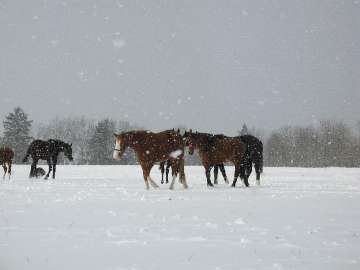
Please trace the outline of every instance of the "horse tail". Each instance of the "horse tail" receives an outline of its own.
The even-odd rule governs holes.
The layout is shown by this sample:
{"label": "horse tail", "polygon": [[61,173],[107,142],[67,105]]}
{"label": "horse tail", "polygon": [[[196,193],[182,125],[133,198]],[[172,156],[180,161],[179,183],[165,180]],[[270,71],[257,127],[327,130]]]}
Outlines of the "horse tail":
{"label": "horse tail", "polygon": [[259,163],[260,173],[263,173],[263,155],[261,152],[261,158],[260,156]]}
{"label": "horse tail", "polygon": [[30,157],[31,151],[31,145],[30,145],[27,150],[26,155],[23,159],[23,163],[27,162],[28,160],[29,155]]}
{"label": "horse tail", "polygon": [[259,163],[260,173],[263,173],[263,147],[261,142],[261,145],[259,153]]}

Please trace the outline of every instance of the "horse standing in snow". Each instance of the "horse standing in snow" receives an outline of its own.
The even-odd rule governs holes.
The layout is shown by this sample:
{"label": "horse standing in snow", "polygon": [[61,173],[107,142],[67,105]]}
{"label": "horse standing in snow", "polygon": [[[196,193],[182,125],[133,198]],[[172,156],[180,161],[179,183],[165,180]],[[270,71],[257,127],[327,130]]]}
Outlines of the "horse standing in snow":
{"label": "horse standing in snow", "polygon": [[246,152],[245,153],[241,168],[240,175],[241,178],[245,177],[249,177],[252,171],[252,166],[254,165],[255,170],[256,174],[256,180],[258,185],[260,185],[260,175],[263,171],[263,144],[259,139],[254,136],[250,135],[243,135],[238,137],[246,144],[247,148]]}
{"label": "horse standing in snow", "polygon": [[4,170],[3,180],[5,178],[7,172],[10,180],[11,172],[12,160],[14,156],[14,153],[12,149],[8,147],[4,146],[0,148],[0,163],[2,166]]}
{"label": "horse standing in snow", "polygon": [[[259,139],[252,135],[243,135],[238,137],[246,146],[246,150],[241,164],[240,171],[240,179],[248,178],[251,174],[252,170],[252,166],[254,165],[256,174],[256,180],[258,185],[260,185],[260,175],[263,171],[263,143]],[[223,177],[226,177],[225,169],[222,165],[222,168],[217,165],[214,168],[214,174],[215,182],[217,178],[218,170],[218,166],[222,173]]]}
{"label": "horse standing in snow", "polygon": [[46,160],[49,167],[49,170],[45,177],[47,180],[52,170],[52,178],[55,179],[57,159],[60,152],[63,152],[66,157],[71,161],[73,160],[72,153],[72,144],[68,144],[62,141],[53,139],[49,139],[48,141],[38,140],[34,140],[27,149],[27,153],[22,162],[26,162],[30,154],[32,158],[32,163],[29,177],[31,178],[37,176],[36,167],[39,160]]}
{"label": "horse standing in snow", "polygon": [[[204,167],[208,186],[213,186],[210,179],[210,171],[213,166],[229,161],[233,163],[235,167],[234,182],[233,180],[232,186],[235,187],[237,179],[239,176],[241,163],[243,159],[246,148],[246,146],[239,138],[233,137],[229,137],[222,135],[214,135],[206,133],[194,133],[191,131],[185,133],[185,145],[189,147],[189,154],[194,154],[194,149],[198,149],[200,159]],[[247,177],[246,179],[245,177],[244,182],[246,186],[249,186]]]}
{"label": "horse standing in snow", "polygon": [[172,164],[172,174],[173,178],[169,189],[173,189],[174,183],[178,173],[179,173],[180,181],[185,189],[187,186],[184,169],[184,146],[183,137],[177,132],[173,130],[167,130],[157,133],[146,131],[131,131],[118,134],[114,134],[115,142],[115,146],[113,154],[114,159],[119,160],[128,146],[133,149],[142,168],[146,189],[149,189],[149,183],[153,188],[158,188],[158,185],[154,182],[150,176],[150,172],[155,163],[170,160]]}

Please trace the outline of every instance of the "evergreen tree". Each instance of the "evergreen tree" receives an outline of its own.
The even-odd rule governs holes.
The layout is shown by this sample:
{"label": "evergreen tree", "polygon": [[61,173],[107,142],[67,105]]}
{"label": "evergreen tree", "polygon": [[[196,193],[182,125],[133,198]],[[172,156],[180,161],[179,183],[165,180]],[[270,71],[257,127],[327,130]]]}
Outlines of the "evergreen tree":
{"label": "evergreen tree", "polygon": [[241,137],[243,135],[248,135],[249,133],[247,125],[244,123],[242,127],[242,131],[241,129],[240,133]]}
{"label": "evergreen tree", "polygon": [[32,123],[32,121],[28,120],[28,116],[20,107],[16,107],[13,112],[8,115],[3,122],[4,132],[3,143],[8,146],[12,148],[15,154],[14,161],[16,163],[20,163],[25,154],[29,144],[31,137],[29,136]]}
{"label": "evergreen tree", "polygon": [[113,134],[115,130],[115,122],[108,119],[104,119],[106,120],[99,121],[96,126],[90,139],[88,147],[89,157],[89,164],[113,164],[115,163],[112,157],[113,149],[114,149]]}

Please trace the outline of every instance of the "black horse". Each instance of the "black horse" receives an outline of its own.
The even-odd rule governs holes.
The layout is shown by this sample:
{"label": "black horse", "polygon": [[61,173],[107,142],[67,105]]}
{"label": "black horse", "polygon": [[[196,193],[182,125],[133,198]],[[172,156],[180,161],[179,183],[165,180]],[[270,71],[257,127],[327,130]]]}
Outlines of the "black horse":
{"label": "black horse", "polygon": [[218,170],[220,169],[222,175],[225,182],[225,183],[229,183],[226,173],[225,169],[224,164],[218,164],[214,166],[214,184],[218,184]]}
{"label": "black horse", "polygon": [[[253,164],[255,168],[257,184],[260,185],[260,175],[263,171],[263,143],[259,139],[252,135],[243,135],[239,137],[242,141],[247,147],[240,169],[240,179],[248,178],[251,174]],[[214,177],[217,183],[218,168],[222,173],[223,177],[226,177],[226,173],[224,167],[220,165],[216,165],[214,168]]]}
{"label": "black horse", "polygon": [[30,173],[29,177],[36,177],[36,168],[38,160],[42,159],[47,161],[49,168],[49,170],[45,177],[46,180],[49,176],[51,171],[53,172],[52,176],[53,180],[55,177],[56,167],[58,155],[62,151],[66,157],[71,161],[73,160],[72,153],[72,144],[68,144],[62,141],[53,139],[49,139],[48,141],[36,140],[33,141],[28,148],[26,155],[23,160],[23,163],[27,161],[29,156],[31,155],[33,161],[32,162]]}
{"label": "black horse", "polygon": [[166,176],[166,185],[169,181],[168,180],[169,171],[172,164],[171,165],[171,160],[168,160],[160,162],[159,166],[159,170],[161,171],[162,176],[161,180],[161,184],[164,184],[164,173],[167,173],[165,174]]}

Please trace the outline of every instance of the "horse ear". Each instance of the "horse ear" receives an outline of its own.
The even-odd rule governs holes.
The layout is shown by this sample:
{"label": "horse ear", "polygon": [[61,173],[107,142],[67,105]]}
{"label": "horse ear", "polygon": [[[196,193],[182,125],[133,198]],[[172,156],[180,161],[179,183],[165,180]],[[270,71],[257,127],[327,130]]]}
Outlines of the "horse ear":
{"label": "horse ear", "polygon": [[72,147],[72,143],[71,142],[70,147]]}
{"label": "horse ear", "polygon": [[114,132],[113,135],[116,139],[117,135],[116,132],[115,134]]}

